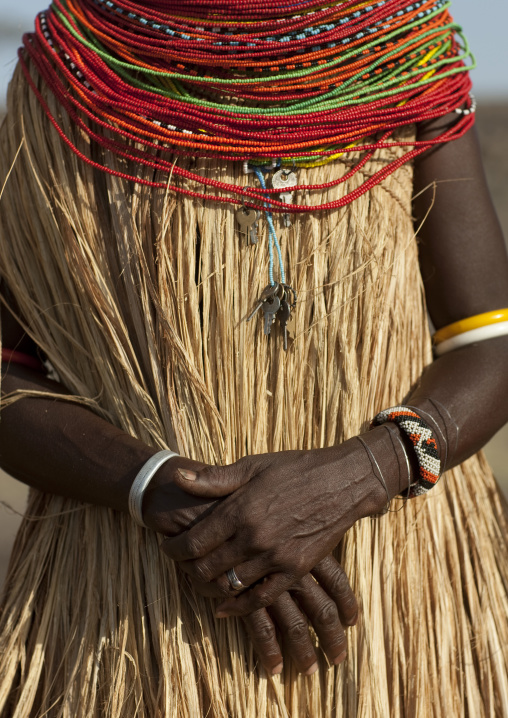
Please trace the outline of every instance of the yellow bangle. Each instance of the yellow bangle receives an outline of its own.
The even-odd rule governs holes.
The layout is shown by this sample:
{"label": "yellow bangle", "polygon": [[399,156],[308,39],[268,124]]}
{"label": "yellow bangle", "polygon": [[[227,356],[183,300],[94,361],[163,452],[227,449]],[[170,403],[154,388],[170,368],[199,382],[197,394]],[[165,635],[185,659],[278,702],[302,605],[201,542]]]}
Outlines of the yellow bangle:
{"label": "yellow bangle", "polygon": [[436,346],[444,341],[463,333],[482,327],[501,322],[508,321],[508,308],[505,308],[476,315],[463,319],[441,328],[433,336],[433,341]]}

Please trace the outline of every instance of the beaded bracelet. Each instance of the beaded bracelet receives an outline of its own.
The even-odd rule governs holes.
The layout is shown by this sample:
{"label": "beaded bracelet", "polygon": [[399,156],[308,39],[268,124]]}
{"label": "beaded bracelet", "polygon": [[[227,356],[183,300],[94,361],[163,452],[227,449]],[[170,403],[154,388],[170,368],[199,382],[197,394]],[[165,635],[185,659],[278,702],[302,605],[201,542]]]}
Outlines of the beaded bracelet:
{"label": "beaded bracelet", "polygon": [[419,468],[419,479],[409,487],[408,496],[412,498],[428,492],[438,481],[441,473],[441,463],[437,447],[437,442],[431,427],[416,411],[404,406],[397,406],[381,411],[374,419],[371,425],[376,426],[389,422],[396,423],[408,438],[414,450]]}

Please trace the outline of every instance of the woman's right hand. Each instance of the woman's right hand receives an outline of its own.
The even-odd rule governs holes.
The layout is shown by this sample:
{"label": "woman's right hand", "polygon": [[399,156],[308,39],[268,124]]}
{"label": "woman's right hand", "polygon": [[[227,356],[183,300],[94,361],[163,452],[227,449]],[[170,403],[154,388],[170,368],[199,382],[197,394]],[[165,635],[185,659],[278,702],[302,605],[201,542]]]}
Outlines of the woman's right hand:
{"label": "woman's right hand", "polygon": [[[322,649],[331,664],[341,663],[346,657],[346,639],[343,626],[353,626],[357,621],[358,605],[342,567],[332,556],[323,559],[313,570],[275,600],[270,607],[260,609],[244,617],[244,623],[255,650],[268,673],[275,674],[282,672],[283,660],[281,644],[293,661],[298,671],[310,676],[317,668],[317,655],[308,629],[311,624],[319,640]],[[146,525],[159,533],[175,536],[184,531],[214,509],[224,499],[200,499],[182,491],[171,477],[178,468],[194,470],[202,469],[204,464],[180,457],[175,457],[164,464],[151,481],[143,499],[143,518]],[[212,597],[224,597],[216,583],[204,584],[192,581],[194,587],[199,593]]]}

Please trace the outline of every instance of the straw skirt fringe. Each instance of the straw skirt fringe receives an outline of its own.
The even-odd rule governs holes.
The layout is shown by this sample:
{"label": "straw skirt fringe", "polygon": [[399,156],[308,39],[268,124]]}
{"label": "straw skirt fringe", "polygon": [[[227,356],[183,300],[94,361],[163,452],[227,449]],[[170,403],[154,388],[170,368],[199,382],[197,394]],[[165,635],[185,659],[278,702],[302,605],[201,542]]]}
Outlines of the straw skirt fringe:
{"label": "straw skirt fringe", "polygon": [[[432,356],[411,214],[412,170],[408,165],[345,209],[299,217],[282,239],[289,281],[300,293],[289,353],[281,351],[280,336],[265,340],[259,323],[243,321],[267,278],[267,233],[261,226],[259,245],[248,248],[229,207],[179,198],[98,173],[81,163],[64,147],[17,71],[10,88],[9,111],[0,140],[2,174],[12,168],[0,206],[0,272],[14,294],[31,333],[75,398],[153,446],[175,448],[187,456],[212,462],[232,462],[247,453],[327,446],[363,431],[377,410],[403,400]],[[7,717],[168,718],[347,718],[508,716],[508,529],[501,497],[485,460],[480,454],[447,474],[432,492],[379,519],[362,520],[347,534],[340,556],[361,605],[360,623],[348,632],[348,658],[343,666],[329,668],[322,656],[320,670],[312,677],[297,676],[288,659],[281,677],[268,677],[259,665],[239,621],[215,621],[211,602],[194,594],[179,571],[159,552],[159,536],[136,527],[126,515],[33,491],[12,555],[0,616],[0,714]],[[233,164],[195,162],[194,168],[238,185],[249,180]],[[301,183],[333,180],[348,171],[345,161],[301,173]],[[47,97],[55,116],[83,152],[97,152]],[[311,200],[329,202],[358,185],[355,177]],[[372,174],[394,149],[379,152],[363,170]],[[113,169],[122,167],[114,157],[106,158]]]}

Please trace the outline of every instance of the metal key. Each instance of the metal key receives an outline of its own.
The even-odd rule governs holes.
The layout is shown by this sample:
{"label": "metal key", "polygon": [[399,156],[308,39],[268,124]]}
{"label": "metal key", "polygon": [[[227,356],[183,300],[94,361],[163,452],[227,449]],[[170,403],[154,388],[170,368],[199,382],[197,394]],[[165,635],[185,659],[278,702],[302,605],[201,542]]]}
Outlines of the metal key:
{"label": "metal key", "polygon": [[[285,192],[280,194],[280,200],[285,203],[292,204],[293,196],[293,192]],[[291,226],[291,221],[289,213],[283,213],[283,222],[285,227],[288,228]]]}
{"label": "metal key", "polygon": [[[274,189],[282,190],[279,196],[281,201],[288,204],[292,204],[293,194],[292,188],[296,186],[298,182],[297,180],[297,176],[294,172],[285,170],[279,170],[272,176],[272,185]],[[283,216],[284,227],[290,227],[291,225],[290,215],[286,212]]]}
{"label": "metal key", "polygon": [[252,319],[267,300],[271,299],[273,297],[278,293],[279,289],[279,284],[275,282],[273,285],[269,285],[265,287],[256,304],[253,310],[247,318],[247,322],[251,321]]}
{"label": "metal key", "polygon": [[264,314],[264,334],[268,336],[270,334],[272,326],[275,320],[276,315],[280,308],[281,304],[280,298],[276,295],[264,301],[262,307]]}
{"label": "metal key", "polygon": [[257,244],[258,240],[257,229],[260,212],[252,208],[248,209],[248,208],[243,207],[236,212],[236,218],[243,232],[245,232],[250,244]]}
{"label": "metal key", "polygon": [[282,288],[284,292],[284,297],[288,302],[292,311],[295,307],[297,302],[297,294],[296,290],[289,285],[283,283]]}
{"label": "metal key", "polygon": [[291,307],[285,297],[280,303],[279,320],[280,324],[283,334],[283,346],[285,352],[288,348],[288,332],[287,325],[291,318]]}

